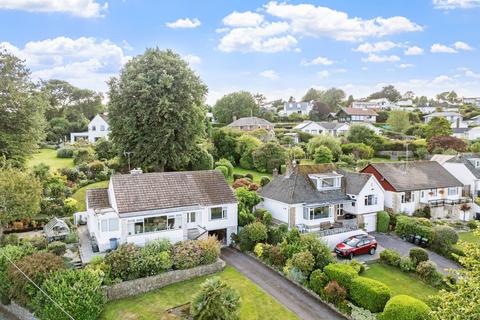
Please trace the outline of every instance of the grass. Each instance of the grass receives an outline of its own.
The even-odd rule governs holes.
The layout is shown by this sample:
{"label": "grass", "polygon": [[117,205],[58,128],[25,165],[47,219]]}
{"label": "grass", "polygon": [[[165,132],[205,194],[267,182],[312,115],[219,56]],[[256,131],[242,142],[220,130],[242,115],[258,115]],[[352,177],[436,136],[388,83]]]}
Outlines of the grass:
{"label": "grass", "polygon": [[86,194],[87,189],[96,188],[104,188],[108,187],[109,182],[108,180],[106,181],[102,181],[93,183],[85,186],[77,190],[71,197],[78,201],[77,207],[77,211],[85,211],[86,209],[86,204],[85,200]]}
{"label": "grass", "polygon": [[[199,291],[201,283],[208,277],[206,276],[178,283],[144,294],[124,299],[113,301],[107,304],[107,305],[99,319],[104,320],[123,319],[132,320],[155,319],[163,319],[166,310],[173,307],[190,302],[195,294]],[[240,293],[241,299],[240,319],[248,320],[261,319],[277,319],[282,320],[299,319],[298,317],[253,283],[242,275],[235,269],[231,267],[226,267],[225,270],[214,275],[221,277],[226,282]]]}
{"label": "grass", "polygon": [[414,297],[421,300],[427,300],[428,296],[437,294],[438,290],[428,285],[415,277],[414,275],[403,272],[397,268],[379,263],[369,264],[369,268],[362,276],[382,282],[390,288],[393,296],[404,294]]}
{"label": "grass", "polygon": [[458,233],[459,237],[459,240],[463,240],[463,241],[471,243],[475,243],[480,244],[480,237],[476,236],[473,231],[468,231],[470,232],[460,232]]}
{"label": "grass", "polygon": [[70,168],[74,167],[73,159],[69,158],[57,158],[57,154],[56,150],[48,149],[39,149],[39,151],[33,155],[31,159],[28,160],[27,165],[28,167],[32,167],[41,163],[48,165],[52,171],[66,167]]}
{"label": "grass", "polygon": [[[253,179],[255,183],[259,184],[262,176],[266,176],[270,178],[272,178],[272,175],[267,173],[263,173],[253,170],[244,169],[239,167],[234,167],[233,173],[236,174],[240,174],[244,175],[248,173],[252,174],[253,175]],[[233,183],[233,177],[229,177],[228,181],[230,184]]]}

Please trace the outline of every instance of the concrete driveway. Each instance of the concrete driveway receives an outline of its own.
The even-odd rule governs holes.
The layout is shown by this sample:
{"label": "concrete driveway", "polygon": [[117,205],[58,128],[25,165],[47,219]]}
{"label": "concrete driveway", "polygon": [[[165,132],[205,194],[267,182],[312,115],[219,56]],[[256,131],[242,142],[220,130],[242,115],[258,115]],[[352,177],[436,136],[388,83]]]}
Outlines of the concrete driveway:
{"label": "concrete driveway", "polygon": [[[322,303],[277,273],[266,267],[251,257],[231,248],[227,247],[222,249],[221,254],[222,259],[256,284],[286,307],[296,314],[300,319],[307,320],[339,320],[345,318],[331,309],[326,305]],[[281,316],[277,317],[280,320]]]}

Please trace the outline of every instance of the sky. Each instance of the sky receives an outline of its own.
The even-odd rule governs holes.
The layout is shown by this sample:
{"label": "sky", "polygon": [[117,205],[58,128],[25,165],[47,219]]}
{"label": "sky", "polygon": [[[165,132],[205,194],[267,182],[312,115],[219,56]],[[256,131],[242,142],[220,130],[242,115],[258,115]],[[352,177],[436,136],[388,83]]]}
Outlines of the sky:
{"label": "sky", "polygon": [[415,94],[433,97],[441,91],[454,90],[462,96],[480,96],[480,0],[373,0],[299,1],[183,0],[168,1],[164,0],[0,0],[0,46],[25,60],[35,79],[63,79],[77,86],[107,93],[109,78],[117,75],[125,63],[133,56],[143,53],[146,48],[172,49],[184,58],[207,85],[209,89],[207,101],[211,105],[224,94],[241,90],[264,94],[269,100],[293,97],[300,99],[309,87],[324,89],[332,87],[340,88],[357,98],[362,98],[388,84],[393,84],[403,93],[411,89]]}

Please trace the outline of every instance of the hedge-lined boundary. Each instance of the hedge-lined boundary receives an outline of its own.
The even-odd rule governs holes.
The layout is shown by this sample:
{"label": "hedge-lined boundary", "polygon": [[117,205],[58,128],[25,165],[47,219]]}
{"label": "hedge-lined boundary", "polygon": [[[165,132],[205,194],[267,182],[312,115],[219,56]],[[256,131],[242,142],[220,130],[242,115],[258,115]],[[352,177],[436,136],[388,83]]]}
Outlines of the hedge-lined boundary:
{"label": "hedge-lined boundary", "polygon": [[109,301],[130,297],[164,287],[168,285],[198,277],[207,275],[222,271],[225,267],[226,264],[223,260],[219,259],[215,262],[208,265],[203,265],[188,269],[168,271],[154,276],[146,277],[128,281],[124,281],[120,283],[109,286],[102,287],[103,292],[104,292],[108,302]]}

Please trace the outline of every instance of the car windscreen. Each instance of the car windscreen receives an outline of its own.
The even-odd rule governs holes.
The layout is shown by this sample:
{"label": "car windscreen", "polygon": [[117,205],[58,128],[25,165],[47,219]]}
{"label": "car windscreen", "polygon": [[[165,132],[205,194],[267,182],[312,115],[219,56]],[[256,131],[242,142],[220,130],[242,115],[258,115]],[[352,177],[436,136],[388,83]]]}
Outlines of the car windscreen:
{"label": "car windscreen", "polygon": [[349,246],[354,247],[358,244],[359,240],[360,239],[353,238],[351,239],[347,239],[344,241],[344,245],[345,244]]}

